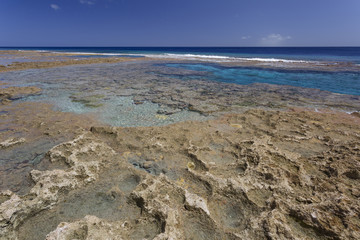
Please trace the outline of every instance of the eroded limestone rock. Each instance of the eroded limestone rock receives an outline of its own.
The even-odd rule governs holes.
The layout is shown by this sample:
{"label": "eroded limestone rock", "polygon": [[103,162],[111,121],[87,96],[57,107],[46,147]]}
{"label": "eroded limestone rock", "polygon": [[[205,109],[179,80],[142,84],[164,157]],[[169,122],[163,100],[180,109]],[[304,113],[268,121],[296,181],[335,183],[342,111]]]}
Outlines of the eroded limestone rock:
{"label": "eroded limestone rock", "polygon": [[79,239],[83,240],[88,239],[108,239],[119,240],[128,239],[126,233],[128,232],[127,228],[128,224],[119,222],[113,222],[111,223],[100,219],[95,216],[85,216],[85,218],[81,220],[71,223],[62,223],[53,231],[47,235],[46,240],[68,240]]}
{"label": "eroded limestone rock", "polygon": [[26,141],[25,138],[17,138],[19,139],[13,138],[9,138],[11,139],[8,139],[2,142],[0,142],[0,149],[3,148],[7,148],[12,146],[18,144],[24,143]]}
{"label": "eroded limestone rock", "polygon": [[[22,197],[10,192],[2,193],[0,209],[2,236],[16,236],[17,227],[31,215],[55,205],[60,194],[99,180],[98,169],[107,169],[109,160],[119,161],[124,168],[141,173],[141,179],[131,191],[119,193],[126,198],[128,203],[138,207],[141,217],[135,221],[129,221],[125,218],[117,221],[111,221],[93,216],[62,223],[48,235],[48,239],[70,239],[76,236],[80,239],[93,239],[101,236],[117,239],[131,239],[135,228],[146,228],[150,224],[156,224],[152,239],[360,239],[360,229],[359,175],[360,169],[360,126],[354,116],[300,112],[276,112],[253,110],[243,114],[226,116],[221,119],[204,122],[179,123],[163,127],[135,128],[93,127],[91,132],[72,141],[53,148],[48,154],[50,161],[65,163],[69,168],[44,171],[32,171],[32,177],[36,184],[29,195]],[[114,195],[118,190],[111,188]]]}
{"label": "eroded limestone rock", "polygon": [[46,171],[32,170],[31,176],[36,185],[31,189],[30,193],[24,196],[19,196],[9,191],[0,194],[9,198],[0,205],[0,224],[1,222],[0,237],[3,239],[14,239],[16,229],[26,219],[35,214],[56,204],[60,193],[66,191],[79,187],[93,181],[98,177],[97,173],[105,161],[109,160],[115,153],[111,148],[102,142],[96,139],[90,134],[84,134],[72,141],[65,143],[59,145],[50,150],[48,154],[50,161],[62,161],[69,165],[68,169],[62,170],[58,169]]}

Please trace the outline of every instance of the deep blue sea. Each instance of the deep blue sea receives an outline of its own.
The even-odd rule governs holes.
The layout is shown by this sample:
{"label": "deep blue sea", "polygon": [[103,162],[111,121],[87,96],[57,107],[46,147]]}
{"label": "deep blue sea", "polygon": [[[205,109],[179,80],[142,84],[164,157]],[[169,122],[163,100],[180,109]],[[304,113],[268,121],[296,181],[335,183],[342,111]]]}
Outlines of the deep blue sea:
{"label": "deep blue sea", "polygon": [[188,54],[197,55],[220,56],[234,57],[253,58],[272,58],[281,59],[304,60],[344,61],[349,61],[360,64],[360,47],[0,47],[1,49],[40,50],[46,51],[65,52],[94,53],[105,54],[156,54]]}
{"label": "deep blue sea", "polygon": [[[344,94],[360,95],[360,71],[342,71],[338,72],[320,71],[313,70],[309,71],[289,69],[269,68],[239,67],[227,67],[221,66],[217,63],[236,61],[239,59],[262,61],[265,63],[278,63],[284,62],[288,63],[297,62],[301,63],[314,61],[319,62],[348,62],[355,66],[360,64],[360,47],[23,47],[1,48],[0,49],[37,50],[55,52],[74,52],[79,53],[79,56],[88,57],[83,53],[92,53],[96,55],[107,56],[144,56],[162,59],[194,60],[198,60],[203,62],[191,64],[168,64],[169,67],[182,68],[204,72],[208,72],[207,79],[211,81],[229,82],[240,84],[265,83],[313,88]],[[199,76],[195,75],[186,77],[195,78]]]}

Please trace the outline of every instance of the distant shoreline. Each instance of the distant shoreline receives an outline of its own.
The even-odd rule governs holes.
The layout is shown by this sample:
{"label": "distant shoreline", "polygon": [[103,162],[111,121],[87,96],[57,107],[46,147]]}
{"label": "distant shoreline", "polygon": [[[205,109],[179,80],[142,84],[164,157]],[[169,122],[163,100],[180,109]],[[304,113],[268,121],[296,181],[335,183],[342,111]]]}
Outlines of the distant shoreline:
{"label": "distant shoreline", "polygon": [[[3,51],[0,50],[0,56],[4,54],[9,55],[9,59],[15,60],[7,65],[1,65],[1,59],[0,62],[0,72],[18,71],[21,70],[32,69],[51,68],[64,66],[84,64],[114,63],[121,62],[139,60],[139,58],[118,57],[100,58],[95,57],[91,58],[84,59],[72,58],[73,55],[68,53],[60,54],[62,53],[53,53],[33,51],[22,51],[20,52],[15,50],[7,51],[9,50]],[[24,59],[29,61],[23,61]]]}
{"label": "distant shoreline", "polygon": [[332,72],[338,71],[347,72],[360,72],[360,64],[346,61],[321,61],[303,60],[276,58],[246,57],[232,57],[219,55],[189,54],[182,54],[164,53],[160,54],[122,53],[83,52],[58,52],[42,50],[0,50],[0,56],[5,55],[10,59],[17,59],[6,65],[0,61],[0,72],[14,71],[21,70],[39,68],[49,68],[56,67],[79,64],[88,64],[111,63],[141,60],[150,60],[178,62],[202,62],[219,64],[226,67],[250,67],[276,69],[295,70],[325,71]]}

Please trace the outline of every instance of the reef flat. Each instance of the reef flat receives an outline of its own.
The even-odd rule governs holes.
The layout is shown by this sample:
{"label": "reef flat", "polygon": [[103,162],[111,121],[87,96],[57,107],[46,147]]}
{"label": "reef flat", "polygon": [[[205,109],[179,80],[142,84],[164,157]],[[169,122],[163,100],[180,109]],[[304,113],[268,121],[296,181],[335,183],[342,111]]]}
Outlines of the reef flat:
{"label": "reef flat", "polygon": [[[203,72],[167,67],[157,59],[129,61],[75,65],[35,70],[31,64],[21,71],[1,73],[0,100],[0,148],[1,154],[0,239],[240,239],[360,239],[360,114],[360,96],[339,94],[315,89],[267,84],[244,85],[207,81]],[[200,78],[194,79],[185,77],[195,74]]]}
{"label": "reef flat", "polygon": [[113,63],[127,61],[131,61],[139,58],[110,57],[106,58],[100,58],[95,56],[90,58],[82,58],[83,56],[73,53],[56,53],[46,52],[30,51],[2,50],[0,53],[0,72],[19,71],[17,70],[33,69],[50,68],[62,66],[74,65],[83,64],[106,63]]}

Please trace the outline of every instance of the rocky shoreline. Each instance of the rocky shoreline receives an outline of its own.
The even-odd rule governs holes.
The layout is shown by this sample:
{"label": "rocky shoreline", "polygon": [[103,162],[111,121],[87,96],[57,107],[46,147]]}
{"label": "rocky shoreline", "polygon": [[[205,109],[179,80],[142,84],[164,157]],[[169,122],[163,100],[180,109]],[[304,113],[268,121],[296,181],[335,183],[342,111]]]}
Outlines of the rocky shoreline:
{"label": "rocky shoreline", "polygon": [[62,163],[64,167],[46,171],[32,170],[31,176],[35,184],[28,194],[20,196],[9,191],[1,192],[1,234],[4,239],[14,239],[18,235],[30,237],[37,232],[34,226],[41,227],[41,214],[45,219],[48,211],[67,199],[67,195],[76,190],[81,196],[81,189],[98,181],[109,181],[112,177],[102,175],[116,168],[117,174],[131,176],[131,189],[126,189],[125,183],[114,178],[110,185],[103,189],[103,201],[116,202],[120,198],[124,199],[124,208],[131,208],[139,214],[139,219],[112,221],[88,214],[84,219],[61,223],[47,235],[47,239],[92,239],[97,238],[128,239],[144,234],[139,229],[154,228],[149,232],[155,236],[141,236],[150,239],[205,239],[241,239],[245,238],[258,239],[268,238],[273,239],[356,239],[360,237],[359,220],[360,209],[359,194],[360,167],[359,160],[360,118],[333,113],[316,113],[294,109],[289,112],[281,112],[254,110],[205,122],[187,122],[161,127],[131,128],[93,127],[75,139],[52,148],[43,160],[51,163]]}
{"label": "rocky shoreline", "polygon": [[[142,58],[118,57],[108,57],[104,58],[102,57],[80,58],[76,58],[77,54],[65,53],[52,53],[48,52],[26,51],[21,51],[9,50],[7,51],[0,51],[0,59],[4,55],[10,59],[14,59],[14,61],[7,65],[0,65],[0,73],[3,72],[17,71],[29,69],[38,69],[59,67],[64,66],[75,65],[103,63],[112,63],[125,62],[137,60]],[[21,62],[21,60],[29,60],[25,62]]]}
{"label": "rocky shoreline", "polygon": [[[166,106],[158,116],[169,116],[181,110],[194,111],[211,118],[201,121],[182,121],[162,126],[140,127],[114,127],[101,123],[96,115],[68,113],[53,110],[50,104],[38,102],[18,102],[17,98],[41,93],[41,88],[0,85],[1,107],[0,150],[5,158],[1,166],[0,219],[0,239],[45,239],[49,240],[72,239],[360,239],[360,118],[357,113],[349,114],[337,110],[344,109],[358,110],[359,104],[356,97],[290,87],[281,88],[273,85],[238,86],[234,84],[209,83],[199,80],[184,82],[163,77],[170,71],[153,66],[155,75],[142,75],[142,67],[127,65],[123,69],[130,69],[128,75],[121,75],[121,82],[116,82],[115,75],[104,76],[101,83],[93,83],[92,89],[110,88],[109,94],[131,94],[135,105],[148,101]],[[89,104],[89,95],[74,95],[73,99],[82,104]],[[137,84],[131,84],[133,68],[140,73]],[[317,112],[305,107],[316,102],[320,107]],[[30,148],[37,149],[38,155],[27,157]],[[13,158],[15,152],[18,157],[10,164],[4,164],[6,158]],[[95,92],[98,102],[104,97]],[[21,161],[25,158],[36,159],[28,162]],[[100,104],[91,98],[90,104]],[[72,81],[63,80],[69,86]]]}

